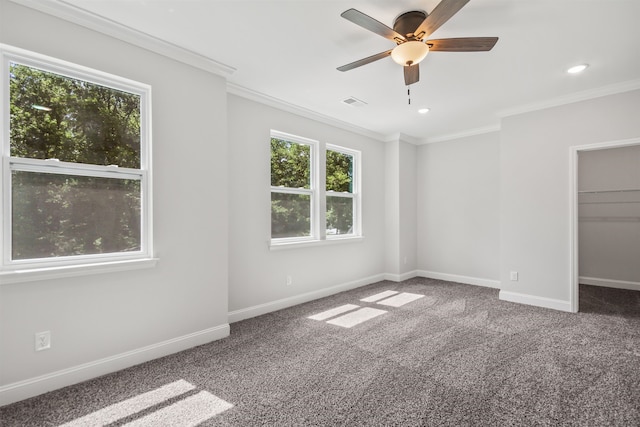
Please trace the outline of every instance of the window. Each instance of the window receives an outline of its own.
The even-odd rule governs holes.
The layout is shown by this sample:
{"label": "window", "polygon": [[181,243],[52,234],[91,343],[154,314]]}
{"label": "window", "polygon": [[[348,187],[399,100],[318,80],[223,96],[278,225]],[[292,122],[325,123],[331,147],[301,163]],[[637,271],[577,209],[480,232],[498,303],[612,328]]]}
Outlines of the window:
{"label": "window", "polygon": [[359,166],[360,152],[275,131],[271,132],[271,240],[273,245],[331,240],[360,236],[360,217]]}
{"label": "window", "polygon": [[151,239],[149,129],[150,88],[142,84],[21,50],[2,46],[3,93],[7,94],[2,101],[2,118],[5,124],[2,139],[2,223],[2,272],[152,258]]}
{"label": "window", "polygon": [[354,191],[354,165],[355,155],[345,151],[338,147],[332,146],[326,150],[326,235],[329,236],[337,235],[354,234],[354,227],[357,223],[354,216],[357,212],[356,201],[356,195]]}
{"label": "window", "polygon": [[313,156],[316,146],[314,141],[272,132],[271,143],[271,219],[272,239],[278,239],[309,240],[317,237],[313,225],[313,215],[317,202],[317,186],[315,178],[316,170],[313,166]]}

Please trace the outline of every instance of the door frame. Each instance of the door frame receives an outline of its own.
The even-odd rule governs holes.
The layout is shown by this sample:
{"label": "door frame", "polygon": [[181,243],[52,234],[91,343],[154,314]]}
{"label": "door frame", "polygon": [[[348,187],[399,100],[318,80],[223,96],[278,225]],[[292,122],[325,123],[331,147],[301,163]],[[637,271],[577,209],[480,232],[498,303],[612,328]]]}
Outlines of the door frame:
{"label": "door frame", "polygon": [[573,146],[570,147],[570,208],[569,210],[570,216],[570,308],[571,312],[578,312],[579,308],[579,258],[578,249],[579,240],[578,199],[578,156],[580,151],[592,151],[615,148],[619,148],[640,145],[640,137],[628,139],[612,141],[585,145]]}

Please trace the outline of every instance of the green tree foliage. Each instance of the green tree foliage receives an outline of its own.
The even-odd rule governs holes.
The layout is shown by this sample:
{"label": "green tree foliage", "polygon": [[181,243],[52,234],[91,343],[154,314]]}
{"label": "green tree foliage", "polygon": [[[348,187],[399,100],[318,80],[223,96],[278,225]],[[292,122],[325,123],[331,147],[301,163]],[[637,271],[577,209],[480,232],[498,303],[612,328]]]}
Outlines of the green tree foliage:
{"label": "green tree foliage", "polygon": [[[311,189],[310,179],[311,173],[311,149],[309,145],[290,142],[272,137],[271,142],[271,186],[279,187]],[[277,193],[272,193],[271,207],[272,211],[271,218],[272,238],[308,236],[311,232],[310,215],[310,197],[306,195]]]}
{"label": "green tree foliage", "polygon": [[[331,150],[327,150],[326,155],[326,190],[329,191],[353,193],[353,157],[347,154]],[[353,199],[328,195],[326,203],[327,208],[326,213],[326,227],[328,231],[337,234],[347,234],[352,232],[353,222]]]}
{"label": "green tree foliage", "polygon": [[347,192],[352,193],[353,177],[353,157],[350,155],[335,151],[327,150],[326,155],[326,191]]}
{"label": "green tree foliage", "polygon": [[[84,81],[67,77],[18,64],[10,64],[10,153],[12,157],[40,159],[56,159],[67,162],[135,168],[140,168],[140,96]],[[12,259],[27,259],[140,250],[140,182],[133,180],[100,178],[37,172],[13,171],[12,176]]]}
{"label": "green tree foliage", "polygon": [[311,147],[309,145],[296,143],[274,138],[271,138],[271,185],[292,188],[301,188],[310,189],[310,184]]}
{"label": "green tree foliage", "polygon": [[[311,149],[309,145],[271,138],[271,186],[278,187],[311,189]],[[310,197],[306,195],[281,193],[274,191],[271,198],[271,225],[273,238],[309,236],[311,232],[311,225],[310,220],[311,214]],[[353,156],[330,150],[326,151],[326,190],[342,193],[353,193]],[[353,199],[335,196],[327,196],[326,227],[329,233],[338,234],[352,233],[353,224]]]}

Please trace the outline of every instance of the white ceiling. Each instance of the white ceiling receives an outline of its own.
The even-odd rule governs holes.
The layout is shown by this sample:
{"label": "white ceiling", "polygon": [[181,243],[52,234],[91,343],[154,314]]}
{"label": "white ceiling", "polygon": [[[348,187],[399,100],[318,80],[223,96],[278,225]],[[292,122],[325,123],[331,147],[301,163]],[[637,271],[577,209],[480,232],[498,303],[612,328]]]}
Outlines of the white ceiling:
{"label": "white ceiling", "polygon": [[[420,64],[421,80],[411,87],[411,102],[409,106],[401,67],[388,58],[342,73],[336,67],[391,48],[394,43],[339,17],[346,9],[355,8],[390,26],[397,15],[409,10],[432,10],[440,0],[231,0],[48,0],[76,7],[212,59],[235,69],[227,78],[234,88],[256,93],[386,136],[404,134],[423,142],[498,128],[500,117],[513,112],[640,87],[640,0],[472,0],[429,38],[496,36],[500,39],[492,51],[464,53],[433,52]],[[589,63],[589,68],[581,75],[569,75],[564,70],[578,63]],[[350,95],[368,103],[358,108],[345,105],[342,101]],[[418,107],[428,107],[432,110],[424,116],[417,113]]]}

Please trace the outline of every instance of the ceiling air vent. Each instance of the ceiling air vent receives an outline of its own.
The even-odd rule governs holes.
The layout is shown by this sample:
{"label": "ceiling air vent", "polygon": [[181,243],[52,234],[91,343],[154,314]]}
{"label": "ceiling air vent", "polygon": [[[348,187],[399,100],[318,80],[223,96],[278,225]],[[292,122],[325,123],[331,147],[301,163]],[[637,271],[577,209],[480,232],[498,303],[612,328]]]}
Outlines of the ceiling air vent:
{"label": "ceiling air vent", "polygon": [[354,97],[350,97],[343,100],[341,101],[345,104],[354,107],[361,107],[367,105],[367,103]]}

